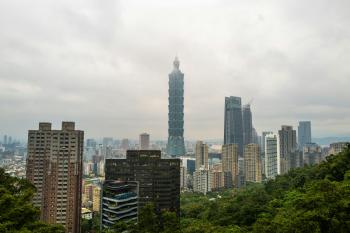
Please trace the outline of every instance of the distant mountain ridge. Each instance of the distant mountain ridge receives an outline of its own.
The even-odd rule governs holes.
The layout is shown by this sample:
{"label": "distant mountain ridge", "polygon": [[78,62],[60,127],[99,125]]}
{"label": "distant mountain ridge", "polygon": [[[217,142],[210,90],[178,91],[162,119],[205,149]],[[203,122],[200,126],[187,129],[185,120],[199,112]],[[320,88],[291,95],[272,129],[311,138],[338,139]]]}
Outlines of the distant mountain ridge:
{"label": "distant mountain ridge", "polygon": [[343,137],[329,137],[317,138],[313,138],[312,141],[320,145],[327,146],[328,146],[332,143],[339,142],[350,142],[350,136],[347,136]]}

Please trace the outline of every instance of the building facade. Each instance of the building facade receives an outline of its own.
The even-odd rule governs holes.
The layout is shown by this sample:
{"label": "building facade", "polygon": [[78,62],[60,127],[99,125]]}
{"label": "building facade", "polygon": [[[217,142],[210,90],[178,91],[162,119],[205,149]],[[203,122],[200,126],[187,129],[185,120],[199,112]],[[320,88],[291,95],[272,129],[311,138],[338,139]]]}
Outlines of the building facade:
{"label": "building facade", "polygon": [[173,71],[169,75],[169,95],[168,102],[169,100],[168,111],[168,135],[167,154],[173,157],[177,157],[182,156],[186,154],[185,150],[184,139],[184,74],[180,71],[179,67],[180,63],[177,57],[176,57],[173,63]]}
{"label": "building facade", "polygon": [[280,162],[280,153],[279,138],[277,135],[273,134],[267,134],[269,135],[265,135],[265,175],[267,179],[271,179],[280,174],[279,166]]}
{"label": "building facade", "polygon": [[243,145],[247,145],[248,144],[253,143],[253,131],[252,118],[252,114],[251,109],[249,104],[243,106],[242,110],[243,132]]}
{"label": "building facade", "polygon": [[242,109],[241,98],[239,97],[229,96],[231,97],[225,97],[225,101],[224,124],[224,144],[237,144],[238,148],[238,154],[239,156],[243,156],[243,136],[242,113]]}
{"label": "building facade", "polygon": [[82,182],[82,163],[84,139],[84,132],[79,130],[75,130],[75,122],[62,122],[62,130],[51,130],[51,123],[39,123],[39,130],[29,130],[28,135],[28,152],[26,178],[36,187],[37,191],[34,196],[33,201],[34,205],[40,208],[41,212],[41,220],[46,223],[53,224],[55,223],[63,225],[68,233],[75,233],[80,232],[81,204]]}
{"label": "building facade", "polygon": [[259,145],[257,144],[249,144],[244,146],[244,177],[246,182],[262,182],[261,165],[260,152]]}
{"label": "building facade", "polygon": [[318,144],[314,143],[308,143],[304,145],[303,150],[303,163],[310,166],[312,165],[319,164],[322,160],[322,149]]}
{"label": "building facade", "polygon": [[312,142],[311,127],[311,121],[300,121],[298,127],[298,149],[302,151],[304,146],[307,144]]}
{"label": "building facade", "polygon": [[279,135],[280,151],[280,165],[279,163],[280,169],[280,174],[284,174],[288,172],[292,168],[292,153],[296,151],[297,150],[296,133],[292,126],[282,125],[282,129],[278,131]]}
{"label": "building facade", "polygon": [[238,145],[236,144],[227,144],[222,146],[222,160],[221,158],[222,163],[222,167],[223,185],[225,188],[229,188],[237,186],[238,183],[237,178],[238,174],[239,176],[238,159]]}
{"label": "building facade", "polygon": [[126,181],[110,180],[106,180],[103,185],[102,203],[101,210],[101,228],[109,228],[113,226],[116,222],[121,221],[137,221],[139,208],[139,204],[138,200],[139,196],[139,186],[137,181]]}
{"label": "building facade", "polygon": [[195,155],[196,170],[202,167],[205,169],[209,169],[208,162],[208,145],[203,143],[202,141],[198,141],[196,144]]}
{"label": "building facade", "polygon": [[196,192],[203,193],[205,196],[207,193],[212,191],[212,173],[208,169],[204,169],[204,167],[201,167],[194,172],[193,179],[193,191]]}
{"label": "building facade", "polygon": [[146,133],[142,133],[141,135],[140,133],[139,140],[140,150],[149,150],[150,148],[150,135]]}
{"label": "building facade", "polygon": [[334,155],[335,155],[341,152],[348,146],[349,146],[350,142],[338,142],[336,143],[331,143],[330,146],[329,155],[333,154]]}
{"label": "building facade", "polygon": [[132,181],[137,181],[139,184],[139,199],[138,197],[139,207],[141,208],[148,203],[154,203],[157,211],[167,210],[174,211],[179,215],[180,201],[180,159],[161,159],[161,151],[157,150],[128,150],[127,152],[126,159],[106,159],[105,166],[105,180]]}

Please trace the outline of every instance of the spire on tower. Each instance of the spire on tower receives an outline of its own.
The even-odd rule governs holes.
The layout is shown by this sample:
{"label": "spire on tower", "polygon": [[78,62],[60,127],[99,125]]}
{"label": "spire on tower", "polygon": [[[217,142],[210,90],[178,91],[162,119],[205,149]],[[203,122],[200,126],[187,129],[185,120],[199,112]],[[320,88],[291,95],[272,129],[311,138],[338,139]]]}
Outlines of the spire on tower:
{"label": "spire on tower", "polygon": [[177,56],[176,55],[174,62],[173,63],[174,69],[177,69],[178,71],[180,63],[180,62]]}

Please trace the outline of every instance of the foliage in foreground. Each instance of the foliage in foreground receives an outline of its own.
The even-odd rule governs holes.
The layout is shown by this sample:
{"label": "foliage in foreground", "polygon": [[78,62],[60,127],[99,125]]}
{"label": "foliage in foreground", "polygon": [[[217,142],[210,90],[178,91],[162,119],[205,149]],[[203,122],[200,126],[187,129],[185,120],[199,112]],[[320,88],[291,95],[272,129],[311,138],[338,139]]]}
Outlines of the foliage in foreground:
{"label": "foliage in foreground", "polygon": [[32,232],[39,233],[65,233],[64,229],[62,225],[48,225],[41,222],[39,220],[40,213],[38,209],[33,206],[31,202],[35,190],[34,186],[27,181],[28,180],[12,177],[5,173],[4,169],[0,168],[0,232],[9,233],[28,233]]}

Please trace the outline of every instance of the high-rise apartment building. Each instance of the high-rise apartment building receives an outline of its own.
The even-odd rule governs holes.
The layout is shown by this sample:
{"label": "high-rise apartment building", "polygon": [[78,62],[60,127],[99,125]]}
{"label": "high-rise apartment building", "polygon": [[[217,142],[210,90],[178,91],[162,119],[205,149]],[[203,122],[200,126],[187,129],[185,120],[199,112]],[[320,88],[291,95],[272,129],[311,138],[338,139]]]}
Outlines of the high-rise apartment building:
{"label": "high-rise apartment building", "polygon": [[265,153],[265,139],[266,135],[273,134],[273,132],[269,131],[266,131],[262,132],[262,137],[261,135],[262,139],[260,140],[262,140],[261,153]]}
{"label": "high-rise apartment building", "polygon": [[146,204],[152,202],[158,211],[165,210],[175,211],[179,215],[180,201],[180,159],[161,159],[161,151],[157,150],[127,150],[126,159],[106,159],[105,164],[105,180],[136,181],[139,183],[139,199],[138,197],[139,207],[143,207]]}
{"label": "high-rise apartment building", "polygon": [[311,121],[300,121],[298,127],[298,149],[302,151],[304,146],[307,144],[312,142],[311,127]]}
{"label": "high-rise apartment building", "polygon": [[244,105],[242,109],[243,131],[243,145],[247,145],[248,144],[253,143],[253,131],[252,118],[252,114],[250,106],[250,104],[246,104],[248,105]]}
{"label": "high-rise apartment building", "polygon": [[282,125],[282,129],[278,131],[279,135],[280,149],[280,165],[279,163],[280,169],[280,174],[284,174],[288,172],[292,168],[292,154],[297,148],[296,135],[296,131],[292,129],[294,128],[292,126]]}
{"label": "high-rise apartment building", "polygon": [[201,167],[194,172],[193,179],[193,191],[203,193],[205,196],[208,192],[212,191],[212,174],[210,170],[206,169],[203,168],[205,167]]}
{"label": "high-rise apartment building", "polygon": [[338,143],[334,143],[330,144],[330,149],[328,154],[331,155],[331,154],[335,155],[341,152],[347,147],[350,145],[350,142],[336,142]]}
{"label": "high-rise apartment building", "polygon": [[224,187],[224,181],[222,169],[222,164],[220,163],[216,164],[215,164],[210,168],[212,181],[211,182],[212,186],[212,190],[219,190]]}
{"label": "high-rise apartment building", "polygon": [[265,135],[265,174],[266,178],[270,179],[273,178],[278,174],[280,174],[279,166],[280,160],[280,153],[279,138],[277,135],[273,134],[267,134],[269,135]]}
{"label": "high-rise apartment building", "polygon": [[227,144],[222,146],[222,172],[223,180],[224,180],[223,184],[225,188],[230,188],[237,185],[238,184],[237,177],[239,175],[238,160],[238,148],[237,144]]}
{"label": "high-rise apartment building", "polygon": [[82,182],[82,161],[84,138],[84,132],[79,130],[75,130],[75,122],[62,122],[62,130],[51,130],[51,123],[39,123],[39,130],[29,130],[28,135],[28,151],[26,177],[36,187],[37,191],[34,196],[33,201],[34,205],[40,208],[41,214],[41,220],[47,223],[55,223],[64,225],[67,233],[75,233],[80,232],[81,204]]}
{"label": "high-rise apartment building", "polygon": [[208,165],[208,145],[203,143],[202,141],[198,141],[196,144],[195,155],[195,161],[196,167],[195,165],[196,170],[202,167],[207,170],[209,168]]}
{"label": "high-rise apartment building", "polygon": [[225,97],[225,101],[224,124],[224,144],[237,144],[238,146],[238,154],[239,156],[243,156],[243,136],[242,109],[241,98],[239,97],[229,96],[231,97]]}
{"label": "high-rise apartment building", "polygon": [[177,57],[176,57],[173,63],[173,71],[169,75],[169,97],[168,99],[169,103],[168,108],[169,112],[168,117],[168,135],[167,154],[173,157],[177,157],[185,155],[184,134],[184,74],[180,71],[179,67],[180,63]]}
{"label": "high-rise apartment building", "polygon": [[146,133],[142,133],[141,135],[140,133],[139,140],[140,150],[149,150],[150,148],[150,135]]}
{"label": "high-rise apartment building", "polygon": [[262,182],[261,165],[260,152],[259,145],[257,144],[249,144],[244,146],[244,175],[245,181],[252,182]]}

